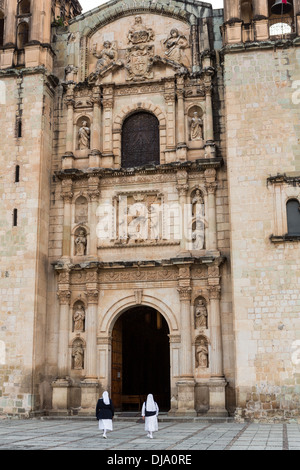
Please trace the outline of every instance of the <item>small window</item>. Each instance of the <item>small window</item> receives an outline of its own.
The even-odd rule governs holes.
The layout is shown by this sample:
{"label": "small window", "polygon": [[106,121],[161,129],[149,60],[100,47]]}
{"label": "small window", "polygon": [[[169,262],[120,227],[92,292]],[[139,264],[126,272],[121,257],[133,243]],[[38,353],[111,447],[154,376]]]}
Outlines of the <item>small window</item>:
{"label": "small window", "polygon": [[18,13],[19,15],[23,15],[30,14],[30,0],[20,0],[19,3]]}
{"label": "small window", "polygon": [[21,22],[18,27],[17,42],[18,49],[23,49],[25,46],[29,41],[29,25],[25,22]]}
{"label": "small window", "polygon": [[0,46],[3,46],[4,36],[4,17],[3,19],[2,14],[0,11]]}
{"label": "small window", "polygon": [[14,209],[13,212],[13,226],[16,227],[17,227],[18,221],[18,213],[17,209]]}
{"label": "small window", "polygon": [[18,183],[20,180],[20,167],[18,164],[15,169],[15,183]]}
{"label": "small window", "polygon": [[286,208],[287,210],[287,217],[288,235],[295,235],[300,236],[300,205],[298,200],[296,199],[292,199],[287,202]]}
{"label": "small window", "polygon": [[17,120],[16,126],[16,130],[17,138],[21,138],[22,136],[22,121],[19,117]]}

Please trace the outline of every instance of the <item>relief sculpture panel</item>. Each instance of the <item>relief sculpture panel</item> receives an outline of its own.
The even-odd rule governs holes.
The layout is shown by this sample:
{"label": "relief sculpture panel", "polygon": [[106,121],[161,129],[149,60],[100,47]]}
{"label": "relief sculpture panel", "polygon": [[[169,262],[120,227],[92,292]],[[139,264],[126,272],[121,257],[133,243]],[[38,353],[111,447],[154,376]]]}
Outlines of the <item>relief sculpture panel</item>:
{"label": "relief sculpture panel", "polygon": [[143,81],[160,77],[163,65],[168,66],[176,70],[183,66],[187,68],[191,67],[191,49],[189,41],[190,28],[186,23],[166,17],[154,14],[146,14],[120,18],[114,22],[101,28],[89,39],[88,74],[90,82],[113,72],[115,83],[129,81]]}

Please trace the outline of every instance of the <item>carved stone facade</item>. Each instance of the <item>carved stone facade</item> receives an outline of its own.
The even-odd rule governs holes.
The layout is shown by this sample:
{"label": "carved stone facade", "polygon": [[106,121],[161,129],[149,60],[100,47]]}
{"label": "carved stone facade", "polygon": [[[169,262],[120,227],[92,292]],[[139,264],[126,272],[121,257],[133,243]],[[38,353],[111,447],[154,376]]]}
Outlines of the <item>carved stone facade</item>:
{"label": "carved stone facade", "polygon": [[[223,23],[223,10],[214,10],[206,3],[179,0],[146,2],[119,1],[103,5],[82,16],[77,1],[64,2],[63,24],[53,18],[54,10],[45,12],[48,28],[37,43],[35,24],[41,12],[36,1],[32,1],[32,40],[21,49],[6,29],[6,47],[0,50],[0,84],[5,90],[0,106],[6,106],[7,131],[2,137],[4,174],[5,210],[0,217],[7,222],[7,210],[13,215],[13,226],[8,234],[1,234],[2,311],[0,338],[6,345],[6,355],[0,343],[0,412],[12,414],[69,413],[76,408],[82,415],[93,414],[98,394],[106,388],[110,391],[118,409],[126,409],[128,397],[142,396],[148,391],[146,381],[130,389],[125,379],[131,371],[126,362],[135,355],[132,365],[145,364],[163,407],[170,415],[209,416],[247,415],[256,377],[262,388],[265,346],[259,345],[258,336],[267,341],[256,323],[251,325],[251,314],[258,315],[268,289],[267,277],[257,284],[257,271],[265,253],[261,246],[258,260],[250,222],[242,211],[249,192],[247,181],[256,188],[260,180],[248,161],[256,158],[255,149],[247,153],[248,121],[252,126],[256,116],[253,110],[238,117],[239,103],[239,75],[234,76],[236,62],[250,82],[245,70],[248,51],[231,46],[237,33],[232,21]],[[298,199],[297,184],[290,186],[279,178],[260,189],[264,202],[269,194],[279,212],[274,236],[279,237],[283,207],[278,200],[288,195]],[[158,352],[162,376],[156,383],[147,361]],[[243,234],[254,242],[251,250],[243,253]],[[11,5],[7,13],[6,28],[17,18]],[[239,162],[239,151],[249,166],[247,176]],[[254,222],[260,220],[262,210],[251,207]],[[17,175],[16,164],[21,178],[11,190],[12,173]],[[136,329],[145,340],[141,345],[135,337]],[[255,62],[263,51],[251,51]],[[249,383],[242,367],[252,372]],[[258,174],[263,158],[255,163]],[[236,126],[243,129],[236,140]],[[275,276],[270,263],[269,278]],[[225,17],[231,11],[226,2]],[[245,195],[239,186],[248,187]],[[294,328],[289,324],[290,338]]]}

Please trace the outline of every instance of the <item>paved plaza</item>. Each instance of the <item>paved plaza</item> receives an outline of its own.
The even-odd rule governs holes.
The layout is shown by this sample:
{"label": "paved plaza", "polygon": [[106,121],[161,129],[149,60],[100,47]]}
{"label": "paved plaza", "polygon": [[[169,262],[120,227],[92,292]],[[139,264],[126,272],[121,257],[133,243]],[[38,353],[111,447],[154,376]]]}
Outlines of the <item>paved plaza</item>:
{"label": "paved plaza", "polygon": [[122,451],[131,451],[131,452],[148,450],[153,452],[166,451],[170,452],[187,451],[212,450],[300,450],[300,424],[294,423],[283,424],[241,423],[229,422],[225,420],[221,422],[200,420],[187,422],[172,420],[159,421],[159,430],[152,439],[147,438],[144,429],[144,424],[137,419],[123,420],[117,418],[114,422],[114,429],[105,441],[98,429],[98,424],[96,420],[79,418],[59,419],[52,419],[44,418],[23,420],[15,419],[0,419],[0,450],[106,450],[111,452]]}

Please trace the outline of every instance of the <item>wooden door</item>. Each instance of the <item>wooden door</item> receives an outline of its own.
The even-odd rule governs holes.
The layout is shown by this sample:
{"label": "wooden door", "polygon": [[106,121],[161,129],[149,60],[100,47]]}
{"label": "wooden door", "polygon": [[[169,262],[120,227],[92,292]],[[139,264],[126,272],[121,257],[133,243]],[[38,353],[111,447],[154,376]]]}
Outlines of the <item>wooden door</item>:
{"label": "wooden door", "polygon": [[122,322],[120,318],[116,323],[113,330],[112,337],[112,382],[111,395],[114,406],[116,410],[121,409],[122,405]]}

